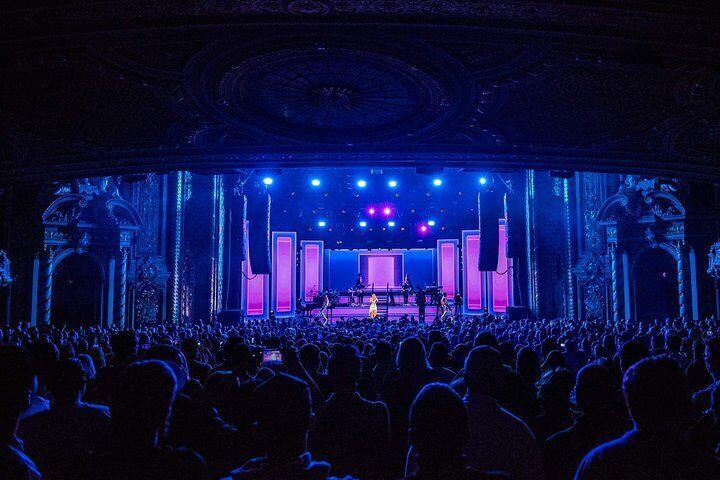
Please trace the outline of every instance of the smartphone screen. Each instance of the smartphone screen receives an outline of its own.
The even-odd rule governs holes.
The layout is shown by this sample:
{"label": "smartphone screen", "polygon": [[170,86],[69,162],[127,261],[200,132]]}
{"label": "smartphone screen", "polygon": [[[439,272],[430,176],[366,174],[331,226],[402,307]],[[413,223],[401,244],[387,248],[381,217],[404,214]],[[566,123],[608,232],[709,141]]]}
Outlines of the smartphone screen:
{"label": "smartphone screen", "polygon": [[282,354],[281,350],[264,350],[262,359],[264,365],[279,365],[283,363]]}

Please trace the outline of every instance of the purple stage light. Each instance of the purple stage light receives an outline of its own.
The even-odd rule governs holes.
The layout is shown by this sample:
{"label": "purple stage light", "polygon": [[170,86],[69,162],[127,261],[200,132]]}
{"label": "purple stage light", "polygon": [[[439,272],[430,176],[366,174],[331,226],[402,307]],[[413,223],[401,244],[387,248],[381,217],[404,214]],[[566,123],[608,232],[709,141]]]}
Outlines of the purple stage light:
{"label": "purple stage light", "polygon": [[383,210],[383,214],[386,216],[388,216],[390,215],[392,211],[391,208],[387,207],[386,206]]}
{"label": "purple stage light", "polygon": [[428,227],[426,225],[422,225],[420,226],[420,230],[422,233],[426,233],[428,231]]}
{"label": "purple stage light", "polygon": [[368,213],[369,215],[373,215],[377,212],[376,211],[374,207],[369,207],[368,209]]}

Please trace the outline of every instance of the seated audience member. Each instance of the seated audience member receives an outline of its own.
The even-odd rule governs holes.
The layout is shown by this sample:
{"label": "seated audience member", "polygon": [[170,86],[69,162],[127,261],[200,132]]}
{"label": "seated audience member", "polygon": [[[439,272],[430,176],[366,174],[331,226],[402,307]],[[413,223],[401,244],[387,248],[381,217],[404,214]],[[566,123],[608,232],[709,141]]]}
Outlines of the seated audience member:
{"label": "seated audience member", "polygon": [[572,426],[549,437],[544,447],[544,462],[547,480],[571,480],[580,462],[589,451],[601,444],[620,436],[632,426],[629,420],[618,412],[616,394],[610,371],[604,366],[597,364],[584,366],[578,373],[575,387],[576,403],[582,414],[577,418]]}
{"label": "seated audience member", "polygon": [[707,480],[720,478],[720,465],[716,460],[702,452],[690,447],[681,438],[691,424],[691,401],[683,371],[675,360],[667,356],[657,356],[642,360],[631,367],[624,375],[623,390],[629,412],[635,427],[620,438],[601,445],[585,456],[575,475],[575,480],[605,480],[610,479],[637,480],[685,480]]}
{"label": "seated audience member", "polygon": [[110,345],[113,354],[111,362],[105,367],[98,371],[95,387],[93,391],[89,393],[88,397],[93,401],[105,404],[108,402],[112,389],[117,379],[126,366],[136,360],[138,352],[138,341],[136,331],[122,331],[113,335],[110,340]]}
{"label": "seated audience member", "polygon": [[338,345],[328,364],[328,376],[333,388],[333,392],[318,416],[317,425],[311,436],[312,453],[322,459],[329,461],[334,475],[350,475],[364,479],[381,478],[385,466],[387,450],[389,445],[389,423],[387,407],[381,402],[374,402],[364,399],[357,391],[357,384],[362,372],[361,358],[355,346]]}
{"label": "seated audience member", "polygon": [[311,342],[302,346],[298,351],[298,355],[303,366],[318,387],[325,398],[329,396],[331,392],[331,387],[327,376],[320,372],[320,348]]}
{"label": "seated audience member", "polygon": [[[558,367],[544,372],[538,384],[538,397],[542,411],[540,415],[530,420],[530,425],[539,444],[543,444],[548,437],[572,425],[572,411],[570,405],[570,397],[574,384],[574,376],[568,368]],[[548,357],[549,359],[555,353],[560,353],[554,350]]]}
{"label": "seated audience member", "polygon": [[467,412],[460,397],[445,384],[435,383],[424,386],[411,406],[408,437],[416,453],[418,465],[417,472],[407,478],[418,480],[484,480],[506,478],[500,475],[489,474],[468,467],[462,452],[469,435]]}
{"label": "seated audience member", "polygon": [[241,467],[232,472],[231,478],[235,480],[326,480],[331,466],[326,462],[315,462],[307,448],[308,433],[313,417],[310,390],[306,382],[290,375],[280,373],[265,381],[255,389],[256,420],[255,433],[265,455],[250,460]]}
{"label": "seated audience member", "polygon": [[186,338],[181,344],[181,350],[186,360],[190,376],[202,383],[204,383],[212,368],[209,364],[201,360],[199,351],[200,347],[200,344],[196,338]]}
{"label": "seated audience member", "polygon": [[75,469],[80,458],[89,451],[97,446],[106,433],[110,418],[109,409],[103,406],[84,403],[82,399],[86,386],[86,378],[82,365],[78,360],[68,359],[58,361],[48,380],[48,387],[52,397],[50,409],[33,415],[22,420],[18,429],[19,435],[25,443],[26,449],[43,473],[45,479],[68,478]]}
{"label": "seated audience member", "polygon": [[622,372],[626,372],[631,366],[644,358],[648,357],[650,353],[649,349],[641,342],[635,340],[631,340],[624,343],[619,350],[619,365]]}
{"label": "seated audience member", "polygon": [[111,421],[106,438],[87,459],[82,477],[89,480],[174,479],[207,479],[207,471],[204,460],[193,451],[182,448],[174,449],[162,445],[162,439],[176,393],[177,383],[174,373],[164,362],[153,360],[132,363],[120,374],[113,390],[110,403]]}
{"label": "seated audience member", "polygon": [[16,435],[18,420],[22,411],[29,405],[33,380],[32,370],[29,358],[26,351],[22,348],[14,346],[0,346],[0,477],[7,480],[29,480],[40,479],[41,475],[35,464],[23,451],[23,443]]}
{"label": "seated audience member", "polygon": [[464,377],[467,388],[467,394],[464,400],[468,410],[469,422],[469,440],[464,450],[470,466],[482,471],[499,471],[508,473],[511,478],[518,480],[542,479],[544,475],[540,451],[531,431],[524,422],[497,404],[497,393],[505,374],[505,370],[500,353],[489,347],[484,346],[471,349],[466,361]]}

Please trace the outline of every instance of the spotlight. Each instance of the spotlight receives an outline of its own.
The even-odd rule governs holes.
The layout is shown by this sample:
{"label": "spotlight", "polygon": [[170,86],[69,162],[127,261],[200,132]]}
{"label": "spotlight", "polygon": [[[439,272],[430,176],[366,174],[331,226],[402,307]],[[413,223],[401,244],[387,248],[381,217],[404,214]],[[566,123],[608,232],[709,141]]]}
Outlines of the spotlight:
{"label": "spotlight", "polygon": [[325,227],[326,225],[326,221],[321,220],[317,222],[318,227]]}
{"label": "spotlight", "polygon": [[487,182],[487,178],[485,177],[481,177],[479,178],[479,182],[481,185],[485,185]]}
{"label": "spotlight", "polygon": [[370,207],[368,210],[368,214],[370,215],[374,215],[376,212],[376,211],[374,207]]}
{"label": "spotlight", "polygon": [[436,222],[433,220],[431,220],[427,222],[427,225],[433,227],[431,226],[435,226]]}
{"label": "spotlight", "polygon": [[367,226],[367,222],[365,221],[360,221],[359,224],[359,226],[364,228],[365,227]]}
{"label": "spotlight", "polygon": [[312,179],[311,181],[311,185],[315,187],[321,186],[320,185],[321,183],[319,179]]}
{"label": "spotlight", "polygon": [[394,188],[398,186],[398,182],[395,180],[391,180],[388,182],[388,186],[391,188]]}
{"label": "spotlight", "polygon": [[426,225],[422,225],[420,228],[420,231],[424,233],[427,232],[428,228]]}
{"label": "spotlight", "polygon": [[442,180],[439,178],[435,178],[432,183],[433,183],[434,186],[438,187],[442,185]]}
{"label": "spotlight", "polygon": [[361,179],[356,182],[357,187],[361,188],[365,188],[367,185],[367,181],[363,179]]}
{"label": "spotlight", "polygon": [[389,221],[388,223],[388,227],[395,227],[395,225],[396,225],[394,221]]}
{"label": "spotlight", "polygon": [[386,216],[389,216],[391,213],[391,209],[389,207],[385,207],[383,210],[383,214]]}
{"label": "spotlight", "polygon": [[273,178],[271,177],[266,177],[262,179],[263,183],[263,184],[268,186],[273,184]]}

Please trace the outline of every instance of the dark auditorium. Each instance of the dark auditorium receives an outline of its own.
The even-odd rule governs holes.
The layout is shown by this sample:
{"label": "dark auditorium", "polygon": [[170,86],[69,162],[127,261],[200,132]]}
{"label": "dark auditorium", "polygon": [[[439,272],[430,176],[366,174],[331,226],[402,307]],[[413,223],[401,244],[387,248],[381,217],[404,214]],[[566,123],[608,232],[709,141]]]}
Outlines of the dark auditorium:
{"label": "dark auditorium", "polygon": [[5,0],[0,7],[0,480],[720,480],[720,1],[708,0]]}

